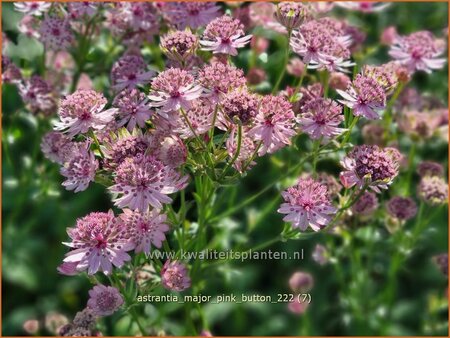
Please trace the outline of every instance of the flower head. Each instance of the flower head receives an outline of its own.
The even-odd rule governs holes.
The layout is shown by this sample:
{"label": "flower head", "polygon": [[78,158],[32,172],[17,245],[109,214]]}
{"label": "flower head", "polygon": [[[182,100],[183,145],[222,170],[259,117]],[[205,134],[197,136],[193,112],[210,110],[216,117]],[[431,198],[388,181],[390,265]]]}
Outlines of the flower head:
{"label": "flower head", "polygon": [[213,2],[166,2],[162,7],[162,11],[164,15],[172,25],[176,26],[179,29],[184,29],[188,27],[195,29],[206,25],[215,18],[220,15],[220,7]]}
{"label": "flower head", "polygon": [[184,139],[191,138],[195,136],[191,129],[192,128],[198,136],[202,135],[210,130],[214,126],[212,126],[214,111],[214,107],[206,100],[197,100],[192,102],[192,108],[186,111],[186,115],[190,123],[190,127],[184,118],[180,118],[178,125],[174,132]]}
{"label": "flower head", "polygon": [[166,54],[168,58],[178,61],[184,61],[194,54],[198,46],[198,37],[188,30],[184,31],[177,31],[171,32],[161,38],[161,47],[162,51]]}
{"label": "flower head", "polygon": [[54,131],[52,131],[45,134],[42,139],[40,147],[42,152],[46,158],[55,163],[63,164],[66,160],[68,154],[72,148],[72,144],[70,140],[67,136],[62,133]]}
{"label": "flower head", "polygon": [[74,41],[74,36],[72,32],[67,18],[65,19],[61,19],[56,17],[52,17],[46,16],[43,20],[39,29],[40,41],[44,44],[47,49],[54,50],[66,50],[71,46]]}
{"label": "flower head", "polygon": [[188,71],[175,68],[169,68],[158,75],[152,82],[152,90],[148,96],[151,101],[150,106],[154,107],[158,107],[165,113],[182,109],[187,110],[192,107],[192,101],[200,97],[203,90],[201,86],[196,83],[193,76]]}
{"label": "flower head", "polygon": [[166,239],[165,234],[169,229],[169,227],[166,223],[166,215],[162,214],[155,210],[143,213],[136,211],[132,211],[128,209],[124,209],[123,214],[119,216],[127,226],[128,236],[135,247],[135,253],[144,252],[145,254],[149,254],[151,250],[151,245],[160,248],[164,240]]}
{"label": "flower head", "polygon": [[100,316],[107,316],[112,314],[117,311],[124,302],[123,298],[117,288],[109,286],[105,286],[100,284],[93,287],[89,292],[89,299],[87,305],[90,309],[92,309],[95,315]]}
{"label": "flower head", "polygon": [[114,99],[113,106],[117,108],[118,117],[119,119],[118,126],[122,126],[127,125],[127,129],[131,131],[137,126],[144,129],[146,121],[150,119],[154,113],[147,104],[148,100],[145,95],[141,92],[134,88],[132,89],[126,89],[120,92]]}
{"label": "flower head", "polygon": [[113,85],[113,89],[116,91],[120,91],[126,88],[135,88],[136,86],[148,83],[155,74],[155,70],[146,70],[146,64],[142,56],[138,55],[133,55],[124,55],[117,61],[114,64],[111,71],[111,77]]}
{"label": "flower head", "polygon": [[159,19],[156,10],[152,3],[146,2],[126,2],[122,3],[125,16],[125,20],[128,27],[130,29],[133,31],[146,31],[152,34],[157,32],[159,28]]}
{"label": "flower head", "polygon": [[182,291],[190,287],[191,281],[188,275],[187,269],[185,265],[177,261],[173,261],[167,260],[161,270],[161,280],[163,287],[169,290],[178,291]]}
{"label": "flower head", "polygon": [[246,85],[246,80],[244,76],[243,71],[227,63],[215,62],[205,66],[199,70],[198,77],[198,81],[207,92],[203,95],[209,98],[214,103],[218,102],[225,94],[235,89],[243,87]]}
{"label": "flower head", "polygon": [[336,91],[345,99],[338,101],[352,109],[355,116],[363,116],[369,119],[380,119],[379,111],[385,108],[386,104],[386,93],[382,86],[373,78],[358,74],[346,91],[338,90]]}
{"label": "flower head", "polygon": [[394,178],[398,175],[400,154],[394,148],[381,148],[375,145],[362,145],[354,148],[341,163],[345,170],[340,175],[341,182],[347,189],[355,185],[360,189],[367,185],[376,192],[380,192],[380,189],[387,189],[389,184],[391,184]]}
{"label": "flower head", "polygon": [[71,15],[74,19],[85,17],[92,17],[97,13],[99,4],[96,3],[92,1],[82,1],[78,2],[72,2],[68,3],[68,7]]}
{"label": "flower head", "polygon": [[102,271],[106,274],[112,273],[112,265],[120,268],[125,262],[132,258],[125,252],[133,249],[133,245],[126,236],[126,226],[118,219],[114,215],[111,210],[107,213],[99,212],[93,212],[82,218],[77,220],[76,227],[67,229],[67,232],[72,241],[63,243],[74,250],[67,253],[64,262],[77,263],[76,269],[79,271],[88,270],[88,274],[92,275],[98,271]]}
{"label": "flower head", "polygon": [[113,120],[118,110],[113,108],[107,110],[103,110],[107,102],[104,95],[93,90],[79,89],[74,93],[65,97],[62,101],[58,113],[61,120],[55,124],[56,130],[67,132],[70,138],[78,134],[85,133],[91,128],[96,129],[102,129]]}
{"label": "flower head", "polygon": [[352,207],[352,210],[355,214],[360,215],[367,216],[372,214],[378,207],[378,199],[376,194],[372,192],[368,191],[366,191],[359,197]]}
{"label": "flower head", "polygon": [[420,163],[417,167],[417,172],[421,177],[428,176],[442,176],[444,173],[444,167],[439,163],[431,161],[425,161]]}
{"label": "flower head", "polygon": [[50,2],[36,1],[32,1],[28,2],[15,2],[14,5],[14,9],[17,11],[24,13],[28,15],[40,16],[44,13],[48,11],[52,5],[52,3]]}
{"label": "flower head", "polygon": [[290,289],[296,294],[301,293],[307,293],[313,288],[314,280],[311,274],[304,272],[299,271],[301,272],[296,272],[290,277],[289,282]]}
{"label": "flower head", "polygon": [[7,56],[3,55],[2,56],[2,72],[1,77],[2,83],[10,83],[19,84],[22,80],[22,74],[20,68],[15,65]]}
{"label": "flower head", "polygon": [[422,200],[429,204],[434,205],[440,205],[446,203],[448,200],[448,186],[444,179],[440,177],[434,176],[426,176],[422,178],[418,187],[418,194]]}
{"label": "flower head", "polygon": [[299,228],[304,232],[309,225],[314,231],[318,231],[326,226],[330,222],[332,215],[336,213],[336,208],[332,206],[327,190],[326,186],[317,182],[310,178],[300,179],[296,185],[287,189],[286,191],[282,192],[282,196],[285,202],[281,204],[278,212],[286,215],[282,220],[292,223],[293,228]]}
{"label": "flower head", "polygon": [[294,114],[292,110],[292,106],[284,97],[280,96],[266,95],[261,101],[260,108],[254,120],[254,125],[248,133],[248,135],[262,142],[259,152],[260,157],[266,153],[272,153],[284,146],[291,143],[290,138],[296,135],[294,128],[295,123]]}
{"label": "flower head", "polygon": [[178,168],[186,162],[188,151],[185,145],[181,139],[178,136],[173,135],[164,137],[157,152],[157,156],[163,163],[169,167],[174,168]]}
{"label": "flower head", "polygon": [[330,99],[319,98],[310,102],[302,107],[302,111],[298,119],[298,122],[303,132],[307,133],[311,138],[316,140],[322,138],[329,139],[342,133],[345,129],[338,127],[344,119],[342,112],[342,107],[340,106],[334,101]]}
{"label": "flower head", "polygon": [[210,22],[207,26],[203,34],[203,39],[199,42],[203,46],[202,50],[213,51],[214,55],[215,53],[224,54],[229,54],[234,56],[237,55],[237,49],[243,47],[250,42],[252,36],[250,35],[245,36],[244,27],[237,18],[235,19],[227,15],[224,15]]}
{"label": "flower head", "polygon": [[223,112],[228,120],[234,123],[237,118],[243,125],[248,124],[254,119],[258,112],[259,104],[259,100],[256,95],[250,93],[246,90],[241,90],[237,89],[232,91],[225,95],[224,99],[222,101]]}
{"label": "flower head", "polygon": [[417,206],[414,200],[408,197],[404,198],[399,196],[395,196],[388,201],[386,206],[389,214],[395,218],[402,220],[408,220],[412,218],[416,215],[417,211]]}
{"label": "flower head", "polygon": [[312,254],[312,257],[314,261],[320,265],[325,265],[329,260],[329,255],[328,251],[325,246],[324,246],[320,244],[316,244],[316,245]]}
{"label": "flower head", "polygon": [[30,79],[26,80],[19,84],[19,93],[22,99],[27,106],[33,113],[42,112],[46,114],[50,114],[55,108],[56,104],[55,99],[53,96],[52,89],[48,82],[41,77],[34,74]]}
{"label": "flower head", "polygon": [[158,209],[162,209],[162,203],[169,203],[173,200],[166,195],[179,191],[185,187],[188,177],[184,176],[182,177],[178,172],[171,168],[166,166],[159,160],[152,156],[137,156],[133,158],[127,158],[118,166],[114,180],[115,184],[109,188],[111,192],[121,195],[114,200],[116,206],[120,208],[128,207],[133,210],[137,209],[142,212],[147,211],[149,205]]}
{"label": "flower head", "polygon": [[407,66],[410,72],[419,71],[424,71],[430,74],[433,70],[442,69],[446,61],[446,58],[438,58],[445,52],[445,47],[436,40],[432,33],[427,31],[419,31],[406,36],[400,36],[395,40],[389,52],[389,55],[405,66]]}
{"label": "flower head", "polygon": [[309,8],[304,3],[298,2],[279,2],[275,14],[275,18],[285,27],[290,30],[297,28],[311,16],[311,12]]}
{"label": "flower head", "polygon": [[95,158],[94,153],[88,149],[88,145],[82,145],[74,148],[68,160],[61,169],[59,173],[67,179],[61,184],[68,190],[74,190],[75,193],[86,190],[90,183],[90,182],[94,181],[96,172],[99,166],[98,162]]}

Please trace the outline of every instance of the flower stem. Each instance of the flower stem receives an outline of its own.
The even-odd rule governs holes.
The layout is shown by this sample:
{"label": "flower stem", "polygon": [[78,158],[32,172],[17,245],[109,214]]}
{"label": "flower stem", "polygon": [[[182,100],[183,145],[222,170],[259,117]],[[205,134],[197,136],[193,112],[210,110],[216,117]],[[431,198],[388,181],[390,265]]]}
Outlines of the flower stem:
{"label": "flower stem", "polygon": [[276,82],[273,88],[272,93],[273,94],[277,92],[281,83],[282,79],[283,79],[286,72],[286,68],[288,63],[289,57],[290,48],[289,43],[290,45],[290,40],[292,32],[292,30],[289,30],[288,33],[287,45],[285,51],[284,61],[283,66]]}

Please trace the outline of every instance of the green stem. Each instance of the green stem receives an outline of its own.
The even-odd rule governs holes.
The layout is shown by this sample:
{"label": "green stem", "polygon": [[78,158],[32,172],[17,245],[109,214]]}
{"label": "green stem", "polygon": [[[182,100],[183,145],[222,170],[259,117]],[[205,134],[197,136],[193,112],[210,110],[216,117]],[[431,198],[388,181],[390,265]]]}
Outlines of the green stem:
{"label": "green stem", "polygon": [[277,92],[284,76],[286,71],[286,69],[289,59],[290,45],[289,47],[292,31],[290,30],[289,29],[288,34],[287,45],[285,51],[284,61],[283,66],[276,82],[273,88],[272,93],[273,94]]}
{"label": "green stem", "polygon": [[240,123],[238,126],[238,136],[236,152],[233,157],[231,161],[227,163],[227,164],[223,170],[222,174],[219,179],[219,181],[223,179],[225,177],[228,170],[236,161],[240,154],[242,141],[242,126]]}

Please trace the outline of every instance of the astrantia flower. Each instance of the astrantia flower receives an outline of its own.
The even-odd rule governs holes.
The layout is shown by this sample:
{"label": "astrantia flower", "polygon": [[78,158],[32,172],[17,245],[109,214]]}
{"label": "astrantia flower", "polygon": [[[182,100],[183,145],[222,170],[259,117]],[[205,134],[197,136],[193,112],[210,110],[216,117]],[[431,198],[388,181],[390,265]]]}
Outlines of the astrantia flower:
{"label": "astrantia flower", "polygon": [[112,134],[109,141],[99,147],[104,155],[103,161],[103,167],[107,169],[115,169],[127,158],[132,158],[138,155],[144,155],[151,143],[151,138],[146,133],[144,136],[140,130],[134,130],[132,134],[125,129],[121,128],[116,134]]}
{"label": "astrantia flower", "polygon": [[395,116],[398,124],[399,129],[405,133],[413,136],[417,138],[427,139],[433,136],[440,125],[441,119],[441,113],[437,110],[424,111],[410,110],[404,110]]}
{"label": "astrantia flower", "polygon": [[88,149],[88,146],[81,146],[74,150],[73,150],[68,160],[61,169],[59,173],[67,179],[61,184],[68,190],[74,190],[75,193],[86,190],[90,183],[90,182],[94,181],[96,172],[99,166],[98,162],[95,158],[94,153]]}
{"label": "astrantia flower", "polygon": [[343,104],[352,109],[355,116],[363,116],[369,119],[380,119],[379,111],[384,109],[386,105],[386,94],[382,86],[375,79],[358,74],[352,83],[347,90],[348,91],[336,90],[343,98],[345,100],[338,100]]}
{"label": "astrantia flower", "polygon": [[85,17],[83,16],[91,17],[95,15],[97,13],[99,4],[96,3],[91,1],[82,1],[78,2],[72,2],[68,3],[68,7],[71,15],[75,18]]}
{"label": "astrantia flower", "polygon": [[409,71],[424,71],[430,74],[433,70],[442,69],[446,61],[446,58],[438,58],[445,52],[445,47],[437,41],[431,32],[425,31],[419,31],[406,36],[399,36],[394,42],[388,54],[391,56],[402,64],[408,67]]}
{"label": "astrantia flower", "polygon": [[113,85],[113,90],[120,91],[126,88],[135,88],[136,86],[148,83],[155,74],[155,70],[149,70],[147,71],[145,62],[142,56],[136,55],[124,55],[117,61],[114,64],[111,71],[111,77]]}
{"label": "astrantia flower", "polygon": [[67,136],[62,133],[54,131],[52,131],[45,134],[42,139],[40,147],[45,157],[51,161],[56,163],[63,164],[65,161],[70,148],[72,148],[71,140]]}
{"label": "astrantia flower", "polygon": [[204,100],[197,100],[192,102],[192,108],[186,111],[186,115],[189,121],[191,126],[190,127],[184,118],[180,118],[178,125],[174,132],[184,139],[195,137],[195,136],[191,129],[192,128],[198,136],[199,136],[209,131],[212,127],[214,108],[208,101]]}
{"label": "astrantia flower", "polygon": [[41,21],[40,19],[34,16],[28,15],[24,15],[17,25],[19,32],[27,36],[33,38],[38,39],[40,38],[40,34],[39,29],[40,29]]}
{"label": "astrantia flower", "polygon": [[61,19],[56,17],[52,17],[46,16],[42,21],[41,26],[39,30],[40,40],[45,46],[48,50],[67,50],[71,46],[74,41],[74,36],[67,18]]}
{"label": "astrantia flower", "polygon": [[383,89],[386,93],[390,92],[397,86],[398,82],[398,78],[396,74],[392,63],[379,66],[364,65],[362,72],[362,76],[374,79]]}
{"label": "astrantia flower", "polygon": [[432,205],[438,205],[446,203],[448,200],[448,185],[443,178],[435,176],[426,176],[421,179],[418,189],[418,193],[421,199],[428,203]]}
{"label": "astrantia flower", "polygon": [[166,57],[179,61],[185,61],[186,59],[194,54],[198,46],[198,37],[192,33],[188,30],[183,31],[177,31],[171,32],[161,38],[161,48],[163,52],[168,56]]}
{"label": "astrantia flower", "polygon": [[169,21],[172,24],[179,29],[184,29],[187,27],[194,29],[207,25],[212,20],[220,15],[220,7],[213,2],[168,2],[163,4],[162,10],[163,14]]}
{"label": "astrantia flower", "polygon": [[120,208],[128,207],[133,210],[138,210],[145,212],[149,205],[160,210],[163,203],[169,203],[173,200],[167,195],[178,191],[185,188],[188,176],[181,176],[178,172],[171,168],[166,166],[160,161],[153,156],[138,156],[133,158],[127,158],[118,166],[114,180],[115,184],[109,188],[111,192],[122,195],[114,200],[116,206]]}
{"label": "astrantia flower", "polygon": [[178,136],[172,135],[173,136],[168,136],[164,138],[159,147],[157,153],[158,158],[166,165],[172,168],[177,168],[186,163],[188,152],[187,148],[183,142]]}
{"label": "astrantia flower", "polygon": [[267,95],[263,97],[259,110],[254,120],[254,125],[248,133],[249,136],[261,141],[263,141],[258,153],[260,157],[267,153],[272,153],[281,148],[291,143],[290,138],[296,135],[294,128],[295,122],[294,115],[291,104],[284,98],[280,96]]}
{"label": "astrantia flower", "polygon": [[117,113],[117,109],[113,108],[107,110],[103,110],[107,102],[104,95],[93,90],[87,90],[81,89],[65,97],[62,101],[58,113],[61,120],[55,124],[55,129],[67,132],[70,138],[81,133],[86,133],[90,128],[97,129],[102,129],[109,123],[114,120],[114,118]]}
{"label": "astrantia flower", "polygon": [[421,177],[428,176],[442,176],[444,173],[444,168],[440,163],[429,161],[425,161],[420,163],[417,167],[417,172]]}
{"label": "astrantia flower", "polygon": [[31,78],[20,83],[18,87],[20,96],[26,105],[28,109],[34,113],[42,112],[46,114],[52,113],[55,108],[56,104],[55,99],[53,96],[52,89],[48,82],[38,75],[31,76]]}
{"label": "astrantia flower", "polygon": [[342,112],[342,107],[340,106],[334,101],[330,99],[319,98],[310,102],[302,107],[302,111],[298,119],[298,122],[303,132],[307,133],[312,139],[316,140],[322,138],[329,139],[342,133],[345,129],[338,127],[344,119]]}
{"label": "astrantia flower", "polygon": [[372,214],[378,207],[378,199],[376,194],[372,192],[366,191],[361,195],[353,205],[351,210],[356,214],[359,215],[367,216]]}
{"label": "astrantia flower", "polygon": [[326,226],[330,222],[332,215],[336,213],[336,208],[332,206],[327,190],[326,186],[319,183],[310,178],[305,179],[299,179],[298,183],[294,186],[281,193],[285,203],[282,203],[277,212],[287,215],[282,220],[292,223],[292,228],[299,228],[304,232],[309,225],[314,231],[318,231]]}
{"label": "astrantia flower", "polygon": [[89,299],[87,305],[90,309],[92,309],[95,315],[100,316],[108,316],[112,314],[117,311],[124,302],[123,298],[118,289],[110,286],[105,286],[100,284],[93,287],[89,292]]}
{"label": "astrantia flower", "polygon": [[252,2],[249,6],[249,16],[252,26],[255,27],[261,26],[262,27],[273,30],[281,34],[287,34],[286,28],[278,22],[276,21],[275,17],[276,7],[273,3],[267,2]]}
{"label": "astrantia flower", "polygon": [[293,51],[302,57],[304,63],[309,65],[308,68],[315,69],[325,69],[329,71],[346,71],[345,68],[353,66],[353,62],[348,61],[350,54],[349,48],[351,41],[348,36],[344,35],[343,31],[339,31],[334,27],[330,27],[329,22],[322,20],[312,20],[293,32],[290,43]]}
{"label": "astrantia flower", "polygon": [[290,289],[296,294],[309,292],[313,287],[314,283],[314,280],[311,274],[304,272],[298,271],[300,272],[296,272],[290,277],[289,282]]}
{"label": "astrantia flower", "polygon": [[388,201],[386,206],[389,214],[394,217],[400,220],[408,220],[412,218],[416,215],[417,211],[417,206],[415,202],[412,198],[406,197],[395,196]]}
{"label": "astrantia flower", "polygon": [[238,150],[238,135],[237,128],[233,127],[230,133],[229,137],[226,142],[226,147],[228,155],[232,159],[237,158],[233,164],[233,168],[242,173],[248,170],[256,164],[252,159],[255,154],[256,149],[256,145],[254,141],[253,137],[249,137],[247,132],[244,130],[242,130],[242,134],[240,148],[239,153],[236,158],[236,154]]}
{"label": "astrantia flower", "polygon": [[316,245],[312,254],[312,259],[317,263],[320,265],[325,265],[329,260],[329,255],[328,250],[324,246],[320,244],[316,244]]}
{"label": "astrantia flower", "polygon": [[169,229],[169,227],[166,223],[166,214],[159,214],[155,209],[145,213],[142,213],[135,211],[134,212],[128,209],[124,209],[123,214],[119,216],[127,226],[128,230],[128,236],[135,247],[135,253],[142,252],[146,254],[150,253],[152,245],[158,248],[160,248],[164,240],[166,239],[165,234]]}
{"label": "astrantia flower", "polygon": [[346,90],[351,83],[351,79],[346,74],[337,72],[334,72],[330,74],[329,83],[330,88],[335,89]]}
{"label": "astrantia flower", "polygon": [[192,106],[191,100],[192,101],[200,97],[203,90],[203,88],[195,82],[194,77],[189,73],[187,71],[175,68],[170,68],[160,73],[152,82],[152,89],[148,97],[152,101],[149,106],[156,107],[160,107],[161,111],[164,112],[176,111],[180,109],[189,110]]}
{"label": "astrantia flower", "polygon": [[2,55],[2,71],[1,78],[3,83],[10,83],[19,84],[22,80],[22,75],[20,69],[7,57],[8,56]]}
{"label": "astrantia flower", "polygon": [[182,291],[190,287],[191,283],[186,266],[184,264],[177,261],[173,261],[167,260],[161,270],[161,280],[163,287],[169,290],[176,291]]}
{"label": "astrantia flower", "polygon": [[245,125],[250,123],[258,113],[259,104],[259,100],[257,96],[248,92],[247,90],[241,90],[237,89],[225,95],[222,101],[223,112],[228,121],[232,122],[232,123],[236,122],[235,119],[238,119],[241,123]]}
{"label": "astrantia flower", "polygon": [[134,31],[141,30],[148,31],[152,33],[156,33],[159,28],[159,22],[157,13],[155,8],[152,3],[148,2],[127,2],[123,3],[126,20],[127,25]]}
{"label": "astrantia flower", "polygon": [[392,148],[381,148],[375,145],[363,145],[361,146],[356,146],[341,163],[345,170],[340,175],[340,179],[345,188],[349,188],[355,185],[360,189],[367,185],[376,192],[381,192],[380,189],[387,189],[389,185],[398,174],[400,153]]}
{"label": "astrantia flower", "polygon": [[309,8],[304,3],[298,2],[278,2],[277,9],[275,13],[275,18],[285,27],[289,30],[299,27],[303,22],[309,18],[311,14]]}
{"label": "astrantia flower", "polygon": [[15,10],[26,14],[29,15],[39,16],[48,11],[52,5],[52,2],[32,1],[30,2],[14,2],[14,6]]}
{"label": "astrantia flower", "polygon": [[232,90],[246,86],[246,80],[244,76],[243,71],[228,63],[215,62],[205,66],[199,70],[198,77],[198,81],[207,92],[203,95],[209,98],[214,103],[218,102],[224,95]]}
{"label": "astrantia flower", "polygon": [[73,250],[67,253],[64,262],[72,263],[77,262],[77,270],[82,271],[87,269],[90,275],[94,274],[98,271],[102,271],[107,275],[112,272],[112,265],[120,268],[127,261],[132,258],[125,252],[133,249],[133,245],[126,236],[126,226],[118,219],[114,215],[111,210],[107,213],[99,212],[93,212],[82,218],[78,219],[75,227],[67,229],[67,232],[72,241],[63,243],[65,245],[73,249]]}
{"label": "astrantia flower", "polygon": [[369,13],[383,11],[386,7],[390,6],[390,3],[380,2],[370,2],[366,1],[356,2],[351,2],[339,1],[334,3],[337,4],[335,5],[348,9],[358,11],[365,13]]}
{"label": "astrantia flower", "polygon": [[237,55],[237,49],[243,47],[250,42],[252,36],[250,35],[245,36],[244,27],[239,20],[233,18],[227,15],[225,15],[213,20],[213,21],[208,24],[203,34],[203,39],[199,42],[204,47],[201,49],[208,51],[213,51],[214,55],[215,53],[224,54]]}
{"label": "astrantia flower", "polygon": [[154,113],[148,105],[148,100],[145,95],[141,92],[134,88],[132,89],[127,89],[120,92],[115,98],[112,105],[118,109],[118,126],[123,126],[126,124],[127,129],[131,131],[137,126],[144,128],[147,120],[149,120]]}

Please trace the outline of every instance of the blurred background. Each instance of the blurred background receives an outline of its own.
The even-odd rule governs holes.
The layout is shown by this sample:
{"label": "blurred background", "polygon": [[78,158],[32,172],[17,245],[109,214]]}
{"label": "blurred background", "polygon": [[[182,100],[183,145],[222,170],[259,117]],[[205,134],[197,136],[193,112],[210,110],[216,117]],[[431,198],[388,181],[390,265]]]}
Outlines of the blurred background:
{"label": "blurred background", "polygon": [[[303,315],[289,313],[286,304],[251,303],[206,305],[205,313],[213,335],[446,335],[448,330],[446,293],[447,281],[431,260],[431,256],[448,251],[448,229],[447,210],[442,209],[429,225],[419,243],[399,270],[397,291],[391,317],[384,317],[386,308],[366,296],[381,294],[395,241],[389,234],[381,217],[374,217],[365,224],[351,230],[351,243],[342,238],[319,235],[307,240],[275,244],[269,249],[290,252],[304,249],[305,259],[301,261],[289,260],[231,262],[216,270],[210,269],[205,272],[206,294],[236,293],[270,295],[289,292],[288,279],[296,271],[310,272],[315,280],[310,307]],[[47,318],[48,328],[41,329],[40,334],[51,334],[50,320],[55,313],[66,315],[69,319],[85,306],[91,284],[85,276],[62,277],[56,270],[66,251],[61,242],[67,239],[66,228],[74,225],[76,219],[92,211],[105,211],[113,206],[103,186],[93,184],[88,190],[75,195],[62,189],[57,165],[43,158],[39,148],[42,135],[51,129],[50,117],[34,116],[26,110],[15,86],[4,84],[2,88],[2,269],[2,335],[24,335],[24,321],[38,319],[42,328]],[[441,37],[448,24],[447,3],[395,3],[380,14],[364,14],[334,9],[333,15],[346,18],[367,33],[366,46],[378,46],[381,31],[393,24],[401,35],[427,29]],[[220,221],[221,240],[238,243],[245,248],[268,240],[281,232],[280,215],[276,213],[280,185],[276,185],[238,213]],[[217,201],[218,210],[224,211],[255,193],[280,176],[280,162],[295,159],[288,151],[282,151],[277,156],[258,160],[258,165],[235,187],[227,188],[226,199]],[[19,34],[17,24],[22,15],[14,11],[11,3],[2,3],[3,32],[14,44],[8,51],[12,61],[26,69],[38,69],[42,59],[42,46],[34,40]],[[420,93],[429,93],[448,105],[448,72],[446,68],[429,75],[417,73],[409,86],[417,88]],[[176,318],[176,308],[157,314],[158,304],[145,304],[145,312],[157,328],[163,327],[172,334],[182,332],[182,322]],[[262,33],[272,40],[266,61],[260,65],[267,73],[268,81],[276,77],[284,43],[278,35]],[[438,161],[448,168],[448,147],[447,143],[430,141],[421,145],[419,158]],[[334,263],[320,266],[310,258],[316,244],[330,245],[330,240],[336,248]],[[352,244],[352,251],[364,257],[369,245],[375,254],[369,270],[364,259],[356,269],[340,249]],[[119,317],[106,318],[104,334],[128,335],[129,322]],[[366,64],[388,62],[387,47],[380,47],[365,60]],[[339,173],[339,164],[334,160],[318,162],[319,169],[335,174]],[[91,55],[105,61],[105,69],[109,70],[113,61],[100,47]],[[108,87],[108,74],[107,70],[103,76],[95,76],[94,86],[101,90]],[[239,53],[236,64],[247,70],[249,54]],[[342,271],[348,288],[341,289],[335,269]],[[415,191],[418,177],[414,176],[411,191]],[[299,139],[299,149],[306,140]],[[285,85],[293,81],[288,76]]]}

